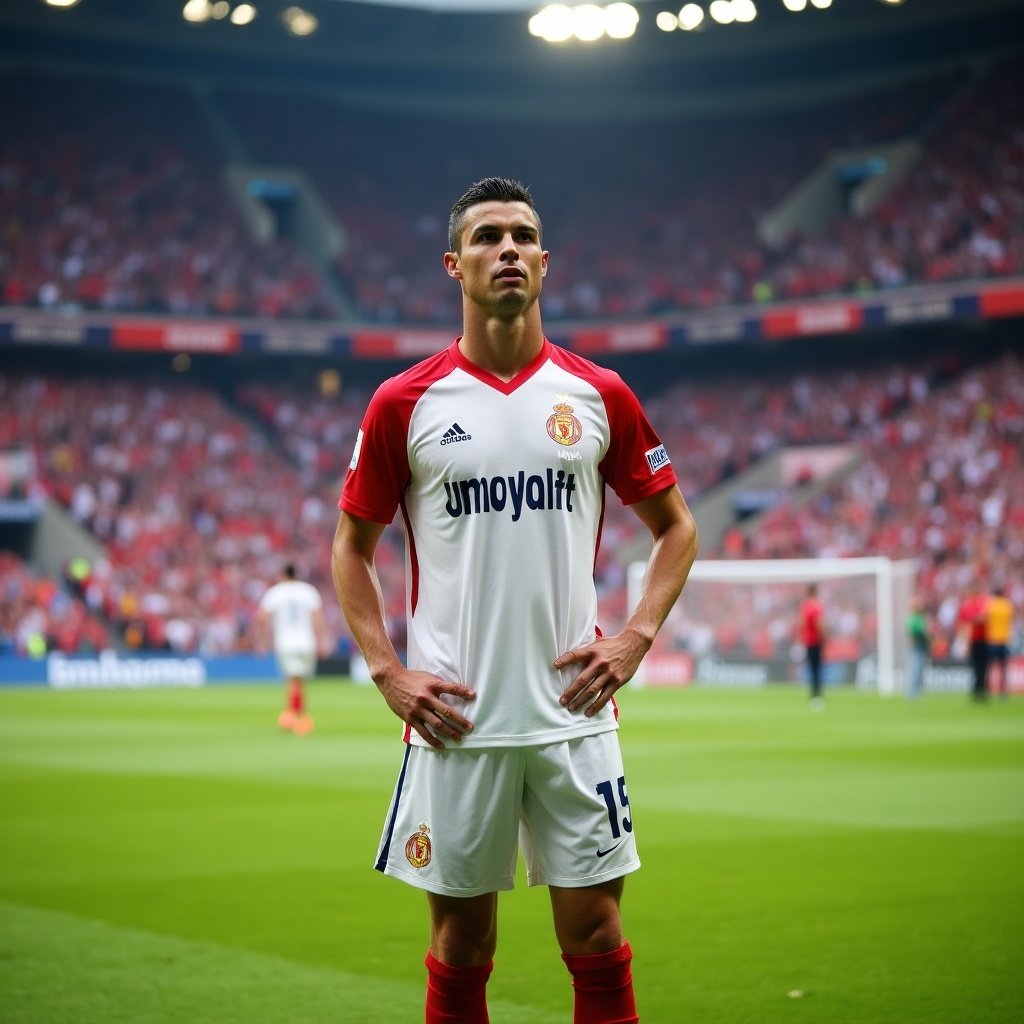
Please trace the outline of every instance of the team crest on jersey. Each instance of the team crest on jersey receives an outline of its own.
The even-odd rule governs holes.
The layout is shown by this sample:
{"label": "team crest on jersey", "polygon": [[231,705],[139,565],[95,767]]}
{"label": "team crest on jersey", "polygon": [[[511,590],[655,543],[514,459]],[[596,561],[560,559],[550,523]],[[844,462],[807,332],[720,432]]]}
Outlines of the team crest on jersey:
{"label": "team crest on jersey", "polygon": [[417,869],[425,868],[430,862],[432,854],[432,844],[429,836],[430,830],[426,823],[421,823],[418,831],[409,837],[405,845],[405,855],[410,864]]}
{"label": "team crest on jersey", "polygon": [[546,429],[549,436],[560,445],[567,447],[573,445],[582,438],[582,425],[580,421],[574,414],[574,407],[568,404],[568,395],[561,395],[559,402],[554,405],[554,413],[547,419]]}

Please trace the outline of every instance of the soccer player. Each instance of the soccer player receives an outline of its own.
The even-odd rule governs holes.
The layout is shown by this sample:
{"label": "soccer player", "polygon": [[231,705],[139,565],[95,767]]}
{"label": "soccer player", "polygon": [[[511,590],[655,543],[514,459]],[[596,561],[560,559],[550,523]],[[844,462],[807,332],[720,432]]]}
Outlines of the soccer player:
{"label": "soccer player", "polygon": [[822,694],[822,669],[825,634],[824,614],[822,605],[818,597],[818,585],[813,583],[807,586],[806,596],[799,608],[797,628],[800,642],[804,647],[811,695],[809,704],[813,710],[821,710],[824,706]]}
{"label": "soccer player", "polygon": [[272,643],[280,670],[286,679],[285,707],[278,718],[278,726],[299,735],[307,735],[313,728],[314,722],[306,707],[305,682],[314,672],[318,653],[326,653],[326,635],[322,612],[322,598],[317,589],[307,582],[298,579],[295,566],[290,563],[284,566],[282,579],[268,589],[261,599],[255,620],[257,647],[265,648],[268,629],[272,631]]}
{"label": "soccer player", "polygon": [[[445,268],[463,292],[463,333],[447,349],[382,384],[367,407],[342,492],[331,566],[340,603],[383,698],[404,724],[405,754],[377,854],[376,869],[426,891],[430,917],[426,1024],[487,1024],[486,987],[496,949],[498,892],[512,888],[518,852],[523,851],[529,885],[548,885],[556,937],[574,986],[574,1024],[637,1022],[628,944],[619,911],[625,875],[640,867],[618,738],[615,693],[631,678],[680,592],[696,553],[696,529],[666,452],[634,395],[618,375],[549,343],[543,332],[538,299],[550,257],[541,244],[541,223],[528,190],[515,181],[490,177],[472,185],[451,210]],[[604,637],[598,628],[594,571],[607,484],[636,514],[654,538],[642,596],[621,632]],[[374,556],[381,533],[400,508],[407,546],[408,668],[402,664],[388,636]]]}
{"label": "soccer player", "polygon": [[1012,638],[1014,610],[1013,605],[1002,586],[996,586],[986,604],[985,617],[986,640],[988,645],[988,659],[987,668],[989,680],[985,689],[999,693],[1004,699],[1008,694],[1007,671],[1009,648]]}
{"label": "soccer player", "polygon": [[961,604],[958,612],[957,623],[960,642],[958,646],[964,648],[968,652],[972,674],[971,699],[983,703],[987,698],[987,679],[989,655],[989,645],[986,633],[986,614],[988,598],[980,581],[976,579],[970,591]]}

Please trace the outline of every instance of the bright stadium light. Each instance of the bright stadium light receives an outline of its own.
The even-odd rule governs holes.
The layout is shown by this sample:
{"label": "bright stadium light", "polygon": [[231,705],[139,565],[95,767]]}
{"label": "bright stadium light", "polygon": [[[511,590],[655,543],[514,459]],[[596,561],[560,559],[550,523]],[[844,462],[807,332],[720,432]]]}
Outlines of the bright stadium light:
{"label": "bright stadium light", "polygon": [[531,35],[553,43],[561,43],[573,38],[583,42],[593,42],[604,36],[614,39],[625,39],[634,35],[640,16],[633,5],[625,2],[616,2],[603,7],[592,2],[574,6],[562,4],[552,4],[538,11],[528,22],[528,28]]}
{"label": "bright stadium light", "polygon": [[554,4],[544,8],[529,20],[529,29],[532,34],[552,43],[566,41],[573,36],[573,12],[568,6],[561,4]]}
{"label": "bright stadium light", "polygon": [[305,37],[313,34],[318,29],[318,19],[311,13],[297,6],[290,6],[283,11],[281,17],[288,32],[298,37]]}
{"label": "bright stadium light", "polygon": [[230,12],[230,5],[227,0],[216,0],[211,7],[211,17],[217,20],[221,20],[227,17]]}
{"label": "bright stadium light", "polygon": [[806,9],[807,4],[807,0],[782,0],[784,6],[791,12],[800,12]]}
{"label": "bright stadium light", "polygon": [[250,24],[256,18],[256,8],[251,4],[247,3],[243,3],[235,7],[230,16],[230,20],[234,25],[239,26]]}
{"label": "bright stadium light", "polygon": [[709,7],[709,13],[714,21],[724,25],[730,24],[735,20],[735,16],[731,0],[713,0]]}
{"label": "bright stadium light", "polygon": [[815,7],[819,9],[826,9],[830,7],[832,3],[832,0],[810,0],[811,4]]}
{"label": "bright stadium light", "polygon": [[608,5],[605,9],[605,31],[610,38],[617,39],[626,39],[634,35],[639,19],[639,15],[636,9],[629,3],[619,2]]}
{"label": "bright stadium light", "polygon": [[67,9],[77,5],[81,0],[43,0],[49,6],[61,9]]}
{"label": "bright stadium light", "polygon": [[700,27],[704,20],[705,15],[703,10],[697,3],[688,3],[679,11],[678,22],[680,29],[687,31],[693,31]]}
{"label": "bright stadium light", "polygon": [[757,16],[757,9],[754,0],[732,0],[732,8],[736,21],[742,23],[749,23],[755,20]]}
{"label": "bright stadium light", "polygon": [[582,4],[573,9],[573,34],[579,41],[591,42],[603,37],[605,30],[605,19],[604,12],[597,4]]}
{"label": "bright stadium light", "polygon": [[210,0],[189,0],[185,4],[182,11],[183,18],[187,21],[194,23],[199,23],[207,21],[211,16],[211,5]]}
{"label": "bright stadium light", "polygon": [[655,21],[656,27],[665,32],[671,32],[681,27],[679,19],[674,13],[663,11],[657,14]]}

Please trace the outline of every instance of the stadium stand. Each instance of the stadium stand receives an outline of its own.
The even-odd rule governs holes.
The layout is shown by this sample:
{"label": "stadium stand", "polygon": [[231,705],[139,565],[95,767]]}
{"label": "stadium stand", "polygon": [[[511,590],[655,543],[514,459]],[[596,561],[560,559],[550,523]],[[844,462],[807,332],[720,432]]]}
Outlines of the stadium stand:
{"label": "stadium stand", "polygon": [[[728,119],[554,124],[532,128],[529,152],[508,153],[505,124],[362,110],[329,98],[223,90],[212,97],[233,140],[252,162],[301,171],[318,185],[348,241],[325,280],[287,236],[259,243],[250,236],[224,185],[224,140],[209,128],[195,97],[186,88],[113,79],[11,71],[0,76],[0,94],[10,121],[0,145],[0,298],[2,304],[234,317],[317,318],[338,316],[332,285],[346,293],[359,320],[379,323],[455,324],[459,314],[458,299],[439,269],[453,182],[469,182],[483,165],[513,173],[532,185],[544,204],[547,234],[556,254],[545,286],[548,320],[665,314],[676,310],[879,289],[921,282],[1011,275],[1024,266],[1023,77],[1020,61],[1009,57],[975,80],[963,67],[937,71],[907,83],[802,110],[736,115]],[[757,226],[828,154],[843,147],[910,138],[921,141],[926,155],[891,195],[865,217],[839,216],[820,238],[794,233],[775,245],[760,240]],[[416,153],[415,188],[409,189],[408,154]]]}
{"label": "stadium stand", "polygon": [[[530,128],[531,146],[509,148],[509,123],[367,109],[337,98],[218,86],[205,98],[223,115],[218,132],[189,87],[94,74],[9,70],[0,73],[0,95],[9,127],[0,140],[0,304],[4,306],[217,318],[332,319],[340,290],[363,323],[454,326],[460,318],[458,293],[441,269],[451,190],[487,170],[514,174],[535,187],[554,254],[543,294],[546,321],[666,316],[676,311],[1021,274],[1024,262],[1024,64],[1013,54],[984,67],[953,66],[802,109],[620,124],[554,121]],[[104,545],[108,555],[79,594],[16,561],[4,562],[5,637],[56,607],[67,628],[43,630],[60,649],[95,647],[104,629],[122,646],[217,652],[246,648],[254,605],[288,553],[307,552],[309,578],[329,595],[326,558],[338,489],[370,385],[346,385],[337,397],[279,378],[270,359],[262,371],[227,387],[200,374],[147,376],[124,365],[75,376],[38,363],[31,372],[1,371],[0,443],[34,451],[41,489]],[[926,352],[808,366],[803,354],[781,354],[771,371],[728,361],[696,377],[685,358],[643,372],[645,402],[673,455],[684,493],[692,503],[781,447],[837,442],[856,446],[861,466],[806,504],[788,500],[726,533],[722,546],[703,555],[774,557],[873,553],[924,558],[921,586],[945,627],[970,570],[1024,562],[1021,358],[1006,351],[993,360],[954,340]],[[870,213],[837,217],[820,237],[795,234],[772,246],[758,235],[761,220],[836,149],[911,138],[924,154],[906,177]],[[234,204],[224,177],[232,147],[256,165],[294,168],[313,181],[348,239],[345,249],[322,275],[288,237],[257,243]],[[610,629],[625,615],[625,577],[639,538],[632,517],[611,500],[597,570],[603,620]],[[403,620],[401,542],[396,528],[381,549],[380,568],[396,629]],[[342,617],[328,600],[330,626],[344,640]]]}
{"label": "stadium stand", "polygon": [[[147,380],[124,376],[21,376],[4,378],[5,442],[34,445],[42,487],[105,545],[109,562],[96,567],[88,586],[90,603],[122,645],[222,652],[247,648],[254,604],[288,552],[304,552],[312,580],[328,595],[327,552],[335,516],[334,505],[369,389],[358,384],[333,397],[318,394],[313,386],[256,378],[239,382],[225,398],[214,384],[167,376]],[[791,352],[773,372],[735,370],[727,375],[682,377],[647,394],[648,409],[675,458],[684,491],[695,505],[708,490],[775,450],[820,442],[848,442],[862,454],[859,467],[808,503],[796,505],[790,496],[726,536],[722,548],[703,552],[724,557],[783,557],[875,553],[923,559],[920,587],[946,627],[970,569],[981,562],[995,574],[1024,559],[1024,471],[1018,456],[1024,439],[1024,364],[1011,350],[987,360],[945,348],[927,356],[833,360],[812,368]],[[608,503],[597,573],[602,620],[611,629],[625,617],[625,575],[640,536],[629,512],[612,497]],[[403,620],[404,563],[400,530],[392,526],[381,549],[379,568],[396,630]],[[347,638],[344,623],[329,600],[328,617],[336,637]],[[1022,581],[1011,581],[1012,597],[1020,601]]]}
{"label": "stadium stand", "polygon": [[0,141],[0,296],[4,305],[213,316],[325,317],[336,312],[329,295],[301,253],[285,241],[255,242],[226,195],[222,182],[224,159],[186,88],[129,80],[11,71],[0,75],[0,102],[5,112],[5,130]]}

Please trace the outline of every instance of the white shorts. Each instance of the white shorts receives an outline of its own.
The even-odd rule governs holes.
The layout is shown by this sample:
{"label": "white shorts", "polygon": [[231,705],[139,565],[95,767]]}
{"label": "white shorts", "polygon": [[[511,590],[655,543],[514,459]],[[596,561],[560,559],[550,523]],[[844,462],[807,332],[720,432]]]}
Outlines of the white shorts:
{"label": "white shorts", "polygon": [[316,649],[305,649],[279,650],[276,655],[277,664],[281,673],[288,678],[296,677],[307,678],[312,676],[316,668],[317,654]]}
{"label": "white shorts", "polygon": [[409,745],[386,820],[375,866],[378,870],[435,893],[466,897],[513,888],[518,852],[522,848],[529,885],[584,887],[619,877],[640,867],[616,731],[610,731],[540,747],[462,750],[448,746],[444,751]]}

